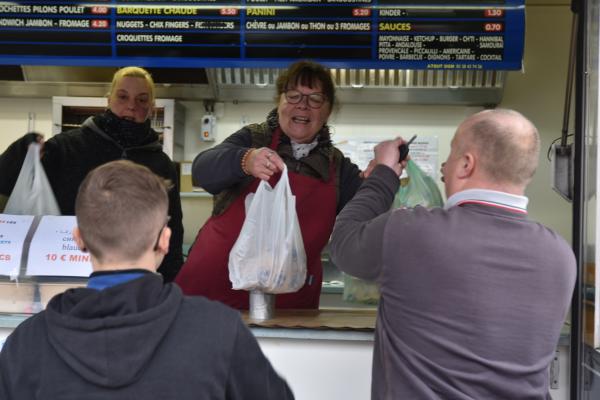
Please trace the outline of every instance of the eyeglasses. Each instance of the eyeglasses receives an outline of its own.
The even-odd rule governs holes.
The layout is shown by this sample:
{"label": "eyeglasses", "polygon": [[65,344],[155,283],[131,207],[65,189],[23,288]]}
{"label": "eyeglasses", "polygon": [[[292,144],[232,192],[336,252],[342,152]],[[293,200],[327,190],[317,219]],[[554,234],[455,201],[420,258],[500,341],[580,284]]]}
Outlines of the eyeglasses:
{"label": "eyeglasses", "polygon": [[293,104],[297,104],[303,101],[306,96],[307,100],[308,106],[314,109],[320,109],[327,100],[326,96],[323,94],[318,92],[314,92],[309,94],[304,94],[296,90],[292,89],[293,90],[287,90],[284,94],[286,99],[288,103]]}
{"label": "eyeglasses", "polygon": [[158,250],[159,242],[162,232],[163,231],[165,227],[167,227],[171,217],[169,216],[167,216],[164,224],[161,228],[158,233],[158,236],[154,246],[153,250],[156,251]]}

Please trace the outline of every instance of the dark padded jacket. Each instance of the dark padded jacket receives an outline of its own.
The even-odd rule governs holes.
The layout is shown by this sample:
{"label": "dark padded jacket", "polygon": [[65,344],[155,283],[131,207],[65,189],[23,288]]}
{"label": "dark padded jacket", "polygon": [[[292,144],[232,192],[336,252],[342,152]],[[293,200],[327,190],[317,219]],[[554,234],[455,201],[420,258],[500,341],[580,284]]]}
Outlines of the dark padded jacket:
{"label": "dark padded jacket", "polygon": [[[98,127],[90,116],[81,127],[54,136],[44,143],[42,162],[62,214],[67,215],[74,215],[75,200],[79,186],[87,174],[96,167],[114,160],[127,159],[147,167],[158,175],[173,182],[173,186],[169,192],[169,226],[172,231],[169,252],[158,269],[167,282],[173,280],[183,263],[182,249],[183,235],[182,213],[176,168],[173,162],[163,151],[156,132],[148,136],[148,140],[143,145],[125,148],[115,141]],[[14,186],[27,151],[28,146],[35,138],[36,134],[28,134],[12,144],[0,157],[0,194],[9,196]]]}

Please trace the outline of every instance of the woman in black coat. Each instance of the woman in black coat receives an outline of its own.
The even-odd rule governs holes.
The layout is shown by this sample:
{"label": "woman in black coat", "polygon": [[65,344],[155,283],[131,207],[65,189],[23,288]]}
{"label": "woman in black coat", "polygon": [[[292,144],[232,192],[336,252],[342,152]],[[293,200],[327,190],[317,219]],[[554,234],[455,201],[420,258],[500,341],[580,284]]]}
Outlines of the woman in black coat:
{"label": "woman in black coat", "polygon": [[[80,128],[73,129],[54,136],[44,143],[41,160],[62,214],[67,215],[74,215],[74,206],[78,187],[89,171],[107,162],[119,159],[127,159],[145,166],[158,175],[170,180],[173,185],[169,193],[169,226],[172,231],[169,252],[158,270],[164,277],[165,281],[172,281],[183,263],[182,250],[183,233],[182,214],[176,168],[171,159],[164,153],[157,132],[150,127],[150,118],[154,110],[155,89],[152,77],[146,70],[138,67],[126,67],[119,70],[114,74],[107,102],[107,110],[101,114],[87,119]],[[29,145],[33,141],[43,142],[41,134],[29,133],[12,144],[0,157],[0,209],[5,208],[1,197],[6,201],[13,189]]]}

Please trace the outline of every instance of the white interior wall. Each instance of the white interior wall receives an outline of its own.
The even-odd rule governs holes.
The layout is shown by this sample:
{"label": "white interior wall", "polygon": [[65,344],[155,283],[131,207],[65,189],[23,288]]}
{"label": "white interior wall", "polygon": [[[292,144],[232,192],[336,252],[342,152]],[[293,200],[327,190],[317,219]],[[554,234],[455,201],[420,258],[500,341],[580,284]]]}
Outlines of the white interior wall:
{"label": "white interior wall", "polygon": [[44,134],[47,138],[51,136],[52,128],[52,106],[51,99],[47,98],[0,98],[0,121],[2,128],[0,135],[0,152],[4,151],[13,141],[29,131],[29,114],[32,113],[32,129],[40,133]]}
{"label": "white interior wall", "polygon": [[[569,45],[571,30],[571,22],[570,1],[555,0],[550,2],[546,1],[539,1],[543,5],[526,7],[526,33],[524,63],[524,71],[509,73],[501,106],[518,110],[529,118],[538,128],[542,141],[539,167],[535,177],[527,191],[530,201],[528,209],[530,217],[556,230],[570,242],[572,234],[572,205],[551,189],[551,165],[546,157],[546,153],[552,141],[560,136],[563,122],[563,113],[569,54]],[[572,111],[571,122],[575,116]],[[575,132],[570,128],[569,133]]]}

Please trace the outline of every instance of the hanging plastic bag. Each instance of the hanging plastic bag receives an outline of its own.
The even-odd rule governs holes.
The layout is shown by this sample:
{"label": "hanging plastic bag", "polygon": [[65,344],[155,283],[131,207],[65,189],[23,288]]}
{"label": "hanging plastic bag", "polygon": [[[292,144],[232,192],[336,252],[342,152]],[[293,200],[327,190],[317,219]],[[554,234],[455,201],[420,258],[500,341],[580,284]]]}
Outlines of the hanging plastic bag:
{"label": "hanging plastic bag", "polygon": [[393,208],[404,207],[414,207],[418,205],[428,208],[443,206],[443,200],[438,187],[434,180],[428,175],[424,173],[414,161],[409,160],[407,164],[406,170],[408,177],[407,179],[402,179],[400,187],[395,197],[393,204]]}
{"label": "hanging plastic bag", "polygon": [[60,215],[60,210],[40,160],[40,143],[32,143],[29,147],[18,177],[12,192],[5,206],[4,213],[16,215]]}
{"label": "hanging plastic bag", "polygon": [[279,182],[273,188],[265,181],[261,181],[255,194],[246,200],[246,217],[238,238],[229,254],[229,275],[233,289],[258,290],[267,293],[286,293],[298,291],[304,284],[306,277],[306,256],[296,210],[295,197],[290,190],[287,167],[282,172]]}

